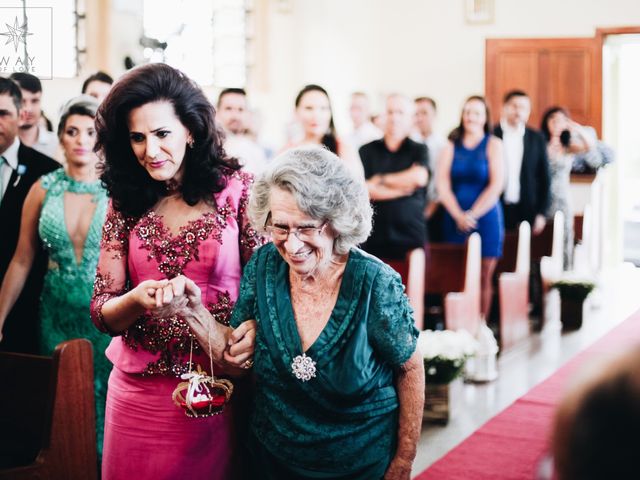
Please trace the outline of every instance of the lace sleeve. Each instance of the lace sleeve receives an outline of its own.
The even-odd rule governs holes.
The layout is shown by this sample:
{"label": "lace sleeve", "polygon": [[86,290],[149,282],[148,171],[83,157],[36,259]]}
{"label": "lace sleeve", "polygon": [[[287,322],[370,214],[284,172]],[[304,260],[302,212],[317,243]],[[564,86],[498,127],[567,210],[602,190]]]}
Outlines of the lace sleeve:
{"label": "lace sleeve", "polygon": [[94,290],[90,306],[91,319],[99,330],[107,334],[115,335],[105,323],[102,313],[102,306],[110,299],[121,295],[128,291],[127,259],[128,253],[128,241],[129,233],[135,222],[116,211],[110,203],[103,227],[103,232],[100,247],[100,253],[94,285]]}
{"label": "lace sleeve", "polygon": [[243,184],[243,188],[238,207],[238,217],[239,239],[241,261],[243,266],[247,264],[253,253],[257,248],[267,243],[267,238],[259,234],[257,230],[250,224],[247,213],[247,209],[251,186],[253,182],[253,176],[245,172],[238,172]]}
{"label": "lace sleeve", "polygon": [[367,325],[369,340],[377,354],[383,361],[392,366],[397,367],[405,363],[411,356],[416,348],[417,338],[419,333],[414,324],[413,313],[399,275],[386,266],[381,268],[374,281],[372,295],[372,306]]}

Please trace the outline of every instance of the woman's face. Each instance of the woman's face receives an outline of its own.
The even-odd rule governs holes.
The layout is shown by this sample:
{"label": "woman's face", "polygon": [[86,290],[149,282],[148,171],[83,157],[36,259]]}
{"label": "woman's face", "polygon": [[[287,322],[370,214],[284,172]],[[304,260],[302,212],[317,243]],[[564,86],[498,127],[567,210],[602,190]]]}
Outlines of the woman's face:
{"label": "woman's face", "polygon": [[549,132],[552,137],[559,137],[561,133],[569,128],[569,122],[567,117],[563,112],[558,111],[550,116],[547,121]]}
{"label": "woman's face", "polygon": [[78,166],[94,164],[99,160],[93,150],[96,140],[96,132],[93,118],[86,115],[73,114],[68,117],[60,139],[64,152],[65,157],[68,163]]}
{"label": "woman's face", "polygon": [[132,150],[139,163],[154,180],[161,181],[175,180],[180,182],[182,175],[184,158],[188,142],[191,138],[189,132],[176,115],[172,104],[167,101],[158,101],[145,104],[132,110],[129,114],[128,121],[129,137]]}
{"label": "woman's face", "polygon": [[296,115],[303,128],[304,133],[306,137],[319,138],[323,137],[329,131],[331,116],[331,110],[328,97],[323,93],[317,90],[313,90],[307,92],[302,96],[296,109]]}
{"label": "woman's face", "polygon": [[273,242],[281,255],[292,271],[299,276],[305,277],[319,273],[330,264],[333,253],[334,238],[329,227],[318,220],[311,217],[300,210],[293,195],[288,191],[273,187],[270,198],[270,225],[284,229],[293,230],[306,227],[312,228],[311,232],[305,232],[302,239],[298,238],[294,233],[289,233],[286,239],[277,239],[274,234]]}
{"label": "woman's face", "polygon": [[462,117],[462,121],[465,132],[474,133],[483,132],[487,120],[486,109],[484,103],[478,100],[471,100],[466,102],[463,108]]}

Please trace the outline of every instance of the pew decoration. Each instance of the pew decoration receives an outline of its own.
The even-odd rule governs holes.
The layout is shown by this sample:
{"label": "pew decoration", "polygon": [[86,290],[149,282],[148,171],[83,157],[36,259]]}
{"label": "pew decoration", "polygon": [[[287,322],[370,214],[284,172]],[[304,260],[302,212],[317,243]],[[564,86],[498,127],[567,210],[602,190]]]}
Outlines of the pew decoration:
{"label": "pew decoration", "polygon": [[425,404],[423,414],[423,421],[435,423],[446,424],[450,419],[455,403],[456,391],[460,390],[462,386],[461,380],[456,382],[462,375],[467,359],[476,353],[478,343],[468,331],[462,329],[457,331],[448,330],[434,331],[428,330],[421,332],[417,342],[423,357],[425,372]]}
{"label": "pew decoration", "polygon": [[583,278],[568,275],[553,283],[551,287],[557,289],[560,295],[561,305],[561,320],[563,331],[574,330],[581,328],[583,321],[583,311],[584,301],[596,286],[594,282],[587,278]]}

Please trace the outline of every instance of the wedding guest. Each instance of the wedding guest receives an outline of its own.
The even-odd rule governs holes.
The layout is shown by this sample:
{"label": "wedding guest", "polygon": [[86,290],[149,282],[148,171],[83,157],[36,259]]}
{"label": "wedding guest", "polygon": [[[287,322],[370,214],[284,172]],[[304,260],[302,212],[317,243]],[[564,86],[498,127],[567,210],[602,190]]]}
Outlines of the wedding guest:
{"label": "wedding guest", "polygon": [[9,78],[15,81],[20,87],[22,95],[22,99],[19,130],[20,141],[25,145],[30,147],[51,158],[55,159],[58,151],[58,138],[53,132],[40,126],[42,111],[42,85],[40,79],[32,74],[20,72],[12,73]]}
{"label": "wedding guest", "polygon": [[387,119],[383,138],[372,142],[361,147],[360,154],[364,168],[369,195],[376,215],[372,233],[363,246],[365,251],[381,258],[403,259],[410,250],[423,247],[426,239],[426,231],[423,213],[425,208],[426,188],[429,176],[427,148],[422,144],[415,142],[409,138],[413,120],[413,103],[403,95],[393,94],[386,99],[386,115]]}
{"label": "wedding guest", "polygon": [[586,132],[582,126],[571,120],[568,111],[561,107],[555,106],[545,110],[541,123],[541,129],[546,140],[550,171],[550,201],[547,211],[547,218],[552,219],[556,211],[561,211],[564,215],[564,235],[563,262],[565,270],[571,268],[573,261],[573,249],[574,237],[573,224],[574,220],[570,192],[570,178],[573,161],[577,152],[589,156],[598,156],[595,139]]}
{"label": "wedding guest", "polygon": [[308,145],[322,145],[339,157],[355,175],[362,177],[362,167],[357,152],[347,143],[339,139],[335,129],[331,104],[327,91],[320,86],[311,84],[305,86],[297,95],[295,101],[295,116],[302,129],[302,140],[288,144],[286,148]]}
{"label": "wedding guest", "polygon": [[[0,283],[4,278],[17,246],[25,199],[33,184],[43,175],[61,167],[54,160],[21,143],[18,134],[19,121],[22,102],[22,91],[15,82],[9,79],[0,77],[0,223],[3,229],[0,238]],[[19,296],[15,301],[13,308],[7,314],[4,325],[0,332],[0,349],[6,351],[37,353],[39,349],[38,301],[46,268],[46,255],[40,245],[38,245],[32,267]]]}
{"label": "wedding guest", "polygon": [[82,93],[96,98],[98,102],[102,102],[109,92],[114,82],[113,78],[103,71],[99,71],[94,74],[89,76],[84,82],[82,88]]}
{"label": "wedding guest", "polygon": [[252,139],[247,134],[249,112],[247,102],[246,92],[240,88],[226,88],[219,94],[217,105],[217,118],[225,132],[224,147],[227,154],[239,160],[244,170],[253,174],[258,174],[265,168],[267,160],[264,150]]}
{"label": "wedding guest", "polygon": [[482,242],[481,287],[481,312],[486,319],[491,308],[493,275],[498,260],[502,255],[504,236],[504,224],[502,210],[499,200],[504,185],[502,147],[502,141],[491,135],[489,110],[484,97],[472,96],[465,101],[459,126],[452,132],[439,160],[437,186],[441,201],[446,210],[443,225],[444,238],[446,242],[457,243],[464,243],[469,235],[476,231],[480,234]]}
{"label": "wedding guest", "polygon": [[106,192],[101,186],[96,169],[97,157],[93,150],[95,143],[95,131],[94,120],[98,104],[94,98],[84,95],[70,100],[63,109],[58,130],[58,134],[65,158],[65,167],[42,176],[31,188],[24,203],[19,242],[3,281],[0,293],[0,332],[9,312],[20,295],[36,258],[39,246],[43,245],[49,256],[48,266],[40,299],[40,354],[50,356],[60,342],[76,338],[88,338],[93,343],[94,363],[94,378],[98,456],[102,451],[102,439],[105,401],[110,365],[103,355],[110,338],[99,332],[87,321],[98,256],[102,228],[108,201]]}
{"label": "wedding guest", "polygon": [[380,138],[383,136],[383,132],[374,125],[370,119],[370,106],[368,96],[362,92],[354,92],[351,96],[351,103],[349,112],[353,127],[352,132],[346,138],[347,142],[357,151],[363,145]]}

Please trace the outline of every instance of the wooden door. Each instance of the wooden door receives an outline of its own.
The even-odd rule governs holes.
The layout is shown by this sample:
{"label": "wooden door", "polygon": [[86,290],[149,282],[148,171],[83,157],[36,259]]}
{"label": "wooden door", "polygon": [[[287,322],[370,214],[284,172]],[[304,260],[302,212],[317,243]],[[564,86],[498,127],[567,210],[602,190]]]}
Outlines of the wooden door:
{"label": "wooden door", "polygon": [[601,67],[598,52],[598,44],[595,38],[564,38],[560,39],[486,39],[485,75],[485,93],[495,120],[499,119],[504,94],[513,89],[525,90],[531,98],[532,108],[529,124],[536,128],[540,128],[540,120],[545,110],[550,106],[559,105],[568,109],[573,119],[582,124],[592,126],[601,134]]}

